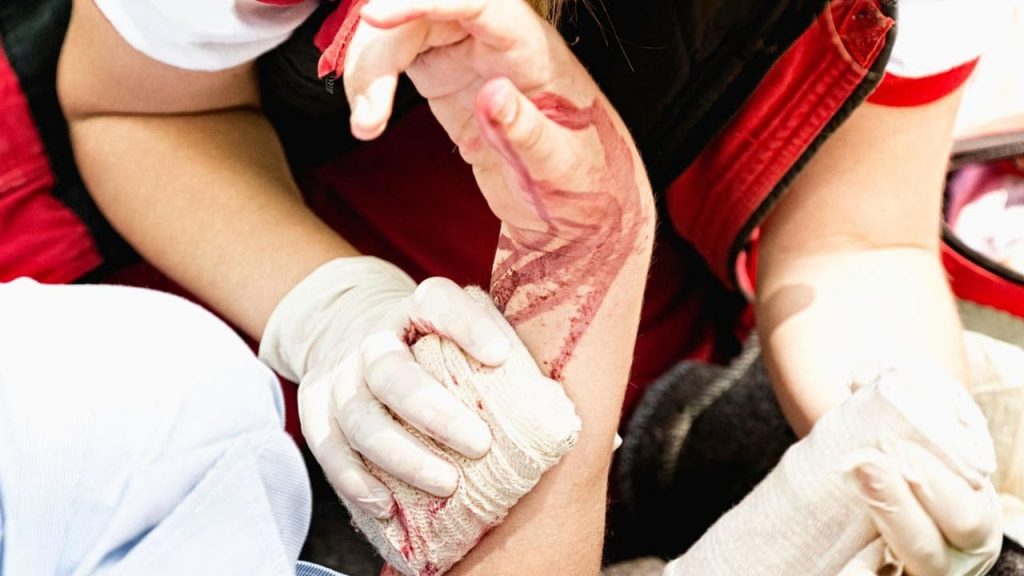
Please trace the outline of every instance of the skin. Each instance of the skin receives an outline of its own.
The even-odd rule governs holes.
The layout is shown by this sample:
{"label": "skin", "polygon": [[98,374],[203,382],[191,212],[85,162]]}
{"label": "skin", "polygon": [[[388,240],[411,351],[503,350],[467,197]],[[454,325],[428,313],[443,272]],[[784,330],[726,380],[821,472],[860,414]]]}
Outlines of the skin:
{"label": "skin", "polygon": [[[144,256],[254,337],[261,335],[269,314],[288,290],[323,262],[356,253],[303,206],[273,131],[260,113],[252,64],[214,73],[190,73],[157,63],[126,45],[89,0],[76,1],[59,71],[59,89],[81,172],[101,208],[114,225]],[[501,125],[501,138],[521,159],[519,175],[537,182],[556,182],[559,190],[580,192],[564,202],[559,217],[573,223],[631,230],[606,245],[620,261],[590,282],[588,293],[603,295],[598,299],[570,297],[560,305],[516,323],[520,337],[535,357],[557,363],[562,381],[584,424],[576,447],[453,572],[458,573],[540,573],[556,563],[566,566],[566,574],[595,574],[599,568],[611,448],[629,370],[653,236],[653,201],[642,165],[624,126],[561,42],[551,74],[569,83],[551,86],[553,94],[574,94],[571,108],[601,110],[606,119],[565,128],[541,112],[520,90],[529,91],[522,83],[477,84],[470,99],[431,101],[431,108],[448,129],[454,121],[473,127],[471,135],[448,131],[473,168],[482,192],[503,222],[503,236],[517,241],[545,229],[543,221],[526,203],[507,162],[477,127]],[[580,159],[603,158],[602,150],[610,150],[617,170],[634,178],[591,179],[609,170],[582,164]],[[607,222],[590,211],[594,200],[608,197],[632,209]],[[510,284],[509,309],[514,313],[520,300],[548,289]],[[548,253],[523,244],[513,248],[524,265]],[[557,249],[580,254],[581,239],[556,234]],[[556,291],[565,291],[570,279],[552,276]],[[566,164],[584,168],[570,178],[564,177]],[[531,33],[555,36],[554,30],[534,26]]]}
{"label": "skin", "polygon": [[[502,233],[490,291],[512,325],[519,326],[536,317],[571,302],[577,311],[556,357],[542,360],[542,365],[553,379],[561,380],[565,368],[601,306],[612,282],[636,247],[643,218],[643,208],[629,144],[617,131],[608,112],[599,101],[586,108],[576,108],[566,99],[550,94],[540,94],[532,100],[540,111],[559,125],[575,131],[593,129],[598,133],[604,152],[604,164],[614,168],[600,184],[607,188],[591,195],[586,208],[588,213],[598,215],[598,219],[560,216],[554,214],[564,198],[580,193],[560,189],[548,183],[535,181],[514,150],[505,144],[499,130],[490,123],[484,125],[488,140],[497,141],[498,147],[515,168],[521,187],[530,192],[530,202],[548,226],[542,234]],[[552,240],[564,235],[572,238],[567,242]],[[591,280],[580,286],[580,279]]]}
{"label": "skin", "polygon": [[[584,424],[577,446],[454,568],[453,573],[544,573],[556,564],[564,574],[594,574],[599,571],[611,450],[632,354],[624,346],[634,344],[653,233],[652,195],[638,156],[622,123],[555,31],[518,3],[471,0],[448,2],[372,1],[362,12],[363,21],[348,50],[343,77],[352,110],[352,134],[369,140],[382,132],[389,119],[395,78],[404,70],[470,166],[489,205],[503,223],[492,281],[493,292],[523,341],[542,366],[558,375]],[[603,251],[614,256],[589,275],[572,273],[573,269],[590,273],[595,245],[589,230],[609,230]],[[546,262],[568,266],[568,270],[544,267]],[[566,158],[567,149],[580,152]]]}
{"label": "skin", "polygon": [[[608,193],[622,205],[638,204],[610,223],[634,230],[608,245],[621,261],[599,271],[582,295],[556,276],[552,287],[537,281],[529,264],[562,253],[575,266],[584,264],[582,238],[553,233],[549,243],[535,241],[554,221],[522,183],[546,183],[563,170],[549,155],[571,143],[609,152],[629,135],[616,117],[602,130],[597,121],[569,121],[580,109],[611,110],[600,94],[577,90],[590,79],[576,74],[571,85],[546,86],[548,79],[565,77],[567,50],[558,49],[545,67],[520,66],[544,77],[511,78],[519,92],[507,117],[508,87],[488,90],[476,76],[447,76],[458,87],[431,81],[430,67],[442,69],[466,54],[439,55],[408,72],[472,168],[488,202],[504,223],[494,283],[529,350],[561,378],[585,424],[579,444],[457,568],[454,573],[541,573],[557,564],[568,574],[595,574],[599,566],[610,451],[636,329],[654,222],[649,190],[635,151],[615,155],[614,168],[635,170],[634,184],[614,188],[586,180],[559,183],[554,190]],[[76,1],[59,73],[59,90],[83,176],[111,223],[147,258],[256,338],[281,297],[320,263],[356,253],[303,205],[272,129],[260,113],[252,64],[216,73],[189,73],[151,61],[125,44],[89,1]],[[937,259],[937,202],[955,97],[920,110],[886,110],[865,106],[826,144],[764,226],[757,308],[766,351],[781,400],[791,422],[802,432],[823,412],[843,398],[848,376],[860,362],[899,356],[937,361],[959,376],[964,372],[952,302]],[[384,129],[379,110],[354,107],[353,133],[370,139]],[[572,207],[569,221],[593,227],[592,206],[611,206],[585,193]],[[513,123],[504,137],[522,152],[522,168],[501,153],[501,139],[486,134],[493,122]],[[542,108],[561,130],[537,141],[514,125],[536,125]],[[529,100],[544,92],[560,97],[590,95],[559,107],[566,115]],[[535,302],[557,293],[559,305],[538,311]],[[508,60],[497,62],[499,70],[515,69]],[[524,43],[540,40],[532,28]],[[512,49],[503,53],[513,61],[521,55]]]}
{"label": "skin", "polygon": [[959,92],[929,105],[916,108],[888,108],[867,104],[858,109],[825,145],[781,201],[763,227],[756,304],[760,335],[778,398],[791,424],[803,436],[820,415],[847,397],[851,375],[900,362],[923,362],[941,366],[965,383],[968,377],[959,320],[941,262],[939,226],[946,164],[951,150],[953,124],[960,97]]}
{"label": "skin", "polygon": [[126,44],[90,1],[76,1],[58,70],[58,91],[69,124],[76,157],[85,180],[104,214],[140,253],[251,336],[259,338],[271,312],[286,292],[320,264],[336,257],[355,255],[356,251],[314,216],[302,202],[274,130],[259,111],[257,86],[252,63],[218,73],[187,72],[151,60]]}

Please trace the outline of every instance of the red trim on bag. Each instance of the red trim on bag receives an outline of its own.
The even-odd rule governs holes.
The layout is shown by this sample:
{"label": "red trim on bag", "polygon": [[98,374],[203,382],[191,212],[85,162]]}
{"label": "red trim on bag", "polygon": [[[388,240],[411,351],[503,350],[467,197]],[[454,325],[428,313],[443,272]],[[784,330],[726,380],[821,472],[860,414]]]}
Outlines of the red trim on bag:
{"label": "red trim on bag", "polygon": [[909,78],[887,73],[876,91],[869,97],[868,101],[874,104],[892,107],[911,107],[924,105],[938,100],[950,94],[966,83],[980,60],[975,59],[943,73],[919,78]]}
{"label": "red trim on bag", "polygon": [[1017,284],[973,262],[947,244],[944,244],[942,255],[945,268],[954,293],[958,298],[999,310],[1024,319],[1024,285]]}
{"label": "red trim on bag", "polygon": [[667,201],[670,218],[677,230],[694,245],[723,282],[733,283],[734,266],[730,253],[736,240],[772,192],[797,163],[865,79],[870,68],[886,46],[887,33],[895,23],[882,12],[878,0],[845,0],[833,3],[778,61],[740,112],[682,175],[669,186]]}
{"label": "red trim on bag", "polygon": [[71,210],[52,195],[55,182],[44,145],[37,131],[26,99],[17,76],[0,45],[0,283],[24,276],[30,277],[42,282],[61,283],[74,281],[100,265],[102,259],[87,228]]}

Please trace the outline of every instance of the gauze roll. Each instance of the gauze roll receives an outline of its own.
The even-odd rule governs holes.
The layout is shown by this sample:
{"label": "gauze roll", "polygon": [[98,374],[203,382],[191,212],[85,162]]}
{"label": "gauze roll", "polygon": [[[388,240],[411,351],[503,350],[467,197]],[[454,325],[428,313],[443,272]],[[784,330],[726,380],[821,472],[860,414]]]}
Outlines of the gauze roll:
{"label": "gauze roll", "polygon": [[986,417],[995,448],[998,469],[993,478],[993,482],[1000,495],[1003,509],[1004,527],[1005,534],[1019,543],[1024,542],[1024,350],[1011,344],[975,332],[965,332],[965,341],[971,377],[971,392]]}
{"label": "gauze roll", "polygon": [[465,355],[457,345],[435,335],[424,335],[411,347],[417,362],[468,406],[475,407],[492,431],[493,441],[489,454],[478,460],[468,459],[410,428],[411,432],[459,470],[460,482],[456,491],[450,498],[437,498],[397,480],[367,461],[367,468],[392,491],[396,504],[396,512],[389,520],[380,520],[349,506],[355,523],[393,568],[404,574],[426,576],[443,574],[474,547],[487,532],[502,521],[516,502],[536,485],[544,472],[554,466],[576,441],[581,425],[573,405],[559,383],[544,376],[531,355],[494,305],[489,295],[478,288],[466,288],[467,293],[495,315],[513,346],[506,362],[497,368],[483,366]]}
{"label": "gauze roll", "polygon": [[921,367],[883,372],[875,381],[860,386],[851,398],[822,417],[807,437],[790,448],[776,468],[741,503],[720,519],[687,553],[667,566],[665,576],[700,574],[704,576],[787,576],[792,575],[833,576],[879,536],[867,510],[843,477],[848,457],[860,448],[875,447],[902,439],[927,448],[952,470],[971,480],[990,475],[995,469],[995,458],[983,415],[959,382],[942,371]]}

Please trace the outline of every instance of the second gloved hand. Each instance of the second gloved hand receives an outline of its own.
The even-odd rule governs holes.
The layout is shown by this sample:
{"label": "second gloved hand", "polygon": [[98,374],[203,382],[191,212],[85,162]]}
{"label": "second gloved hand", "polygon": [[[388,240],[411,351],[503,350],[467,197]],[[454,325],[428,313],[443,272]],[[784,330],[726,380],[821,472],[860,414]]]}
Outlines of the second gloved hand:
{"label": "second gloved hand", "polygon": [[418,285],[397,267],[374,257],[340,258],[322,265],[288,293],[274,311],[261,339],[260,358],[288,379],[299,382],[299,409],[303,435],[334,489],[346,502],[382,519],[395,513],[391,492],[365,469],[363,457],[405,482],[441,498],[453,494],[460,478],[455,468],[416,439],[398,419],[470,458],[481,458],[489,449],[492,435],[484,422],[417,364],[408,346],[419,334],[433,333],[451,339],[469,355],[486,365],[502,365],[511,345],[493,318],[456,284],[444,278],[431,278]]}
{"label": "second gloved hand", "polygon": [[908,576],[979,576],[987,574],[998,558],[1002,541],[1002,528],[998,497],[988,477],[979,476],[966,478],[950,469],[927,450],[915,443],[895,441],[881,447],[865,449],[850,456],[847,479],[866,505],[881,538],[863,551],[841,572],[841,576],[853,576],[904,573]]}

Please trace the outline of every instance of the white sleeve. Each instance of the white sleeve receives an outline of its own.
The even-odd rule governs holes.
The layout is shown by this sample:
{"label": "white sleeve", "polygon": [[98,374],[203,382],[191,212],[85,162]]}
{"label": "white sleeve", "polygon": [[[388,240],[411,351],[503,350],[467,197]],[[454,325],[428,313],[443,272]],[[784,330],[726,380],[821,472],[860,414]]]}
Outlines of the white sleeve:
{"label": "white sleeve", "polygon": [[153,59],[183,69],[209,71],[226,69],[254,59],[284,42],[291,34],[319,5],[318,0],[94,0],[96,5],[117,31],[132,47]]}
{"label": "white sleeve", "polygon": [[983,53],[989,42],[993,28],[999,21],[1000,9],[1007,10],[1003,0],[899,0],[897,38],[887,69],[887,73],[904,78],[921,78],[943,73],[976,59]]}

